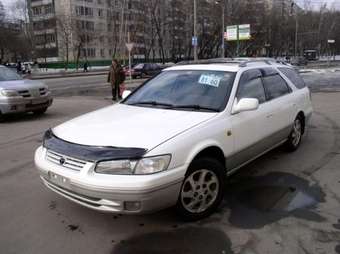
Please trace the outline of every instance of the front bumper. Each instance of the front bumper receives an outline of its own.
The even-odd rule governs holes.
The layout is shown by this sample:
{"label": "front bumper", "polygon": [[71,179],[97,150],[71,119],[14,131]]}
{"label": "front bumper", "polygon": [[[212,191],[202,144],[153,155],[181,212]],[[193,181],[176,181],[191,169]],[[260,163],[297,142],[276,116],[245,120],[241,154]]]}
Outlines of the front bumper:
{"label": "front bumper", "polygon": [[37,110],[43,109],[51,106],[53,101],[52,97],[48,95],[47,96],[43,96],[34,98],[10,98],[0,99],[0,110],[1,114],[22,113],[27,112],[31,112]]}
{"label": "front bumper", "polygon": [[70,200],[81,205],[98,211],[115,213],[130,214],[141,214],[153,212],[175,205],[177,201],[182,182],[184,178],[186,168],[185,166],[156,174],[139,176],[135,175],[105,175],[94,173],[95,164],[91,163],[87,163],[83,169],[79,172],[69,169],[46,160],[46,149],[41,147],[37,149],[35,156],[35,163],[43,182],[49,189]]}

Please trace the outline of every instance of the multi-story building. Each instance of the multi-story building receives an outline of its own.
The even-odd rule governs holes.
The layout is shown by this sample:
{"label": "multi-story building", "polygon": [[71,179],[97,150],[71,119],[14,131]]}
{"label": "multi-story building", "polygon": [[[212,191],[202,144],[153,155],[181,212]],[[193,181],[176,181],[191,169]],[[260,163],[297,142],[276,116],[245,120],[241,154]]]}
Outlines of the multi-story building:
{"label": "multi-story building", "polygon": [[34,40],[36,47],[36,53],[39,58],[47,58],[48,61],[63,61],[66,57],[70,60],[88,59],[92,60],[99,59],[109,59],[114,55],[123,56],[127,54],[127,50],[125,44],[128,40],[135,42],[134,53],[137,56],[143,54],[144,47],[143,38],[143,27],[145,22],[145,18],[143,5],[146,1],[136,0],[27,0],[31,25],[34,36]]}

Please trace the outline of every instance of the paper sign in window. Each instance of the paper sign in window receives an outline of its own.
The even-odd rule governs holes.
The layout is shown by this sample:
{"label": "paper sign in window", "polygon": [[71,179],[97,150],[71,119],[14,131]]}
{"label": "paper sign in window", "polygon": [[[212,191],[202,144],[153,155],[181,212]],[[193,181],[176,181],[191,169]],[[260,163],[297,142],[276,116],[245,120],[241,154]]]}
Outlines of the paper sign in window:
{"label": "paper sign in window", "polygon": [[219,87],[220,82],[222,78],[222,77],[215,75],[210,75],[202,74],[200,77],[198,82],[201,84],[212,86],[217,88],[218,87]]}

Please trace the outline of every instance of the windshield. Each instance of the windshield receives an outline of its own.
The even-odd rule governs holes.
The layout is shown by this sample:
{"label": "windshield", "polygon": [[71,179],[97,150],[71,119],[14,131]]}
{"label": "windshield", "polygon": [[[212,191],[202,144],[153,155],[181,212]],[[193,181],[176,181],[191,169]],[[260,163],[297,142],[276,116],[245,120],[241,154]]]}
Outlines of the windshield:
{"label": "windshield", "polygon": [[165,71],[148,82],[129,97],[124,103],[130,105],[142,106],[163,107],[171,109],[194,110],[218,111],[222,111],[225,107],[228,101],[235,75],[235,73],[218,71],[192,70],[181,70],[177,71]]}
{"label": "windshield", "polygon": [[4,67],[0,67],[0,81],[6,81],[21,80],[22,78],[17,74],[13,71],[9,69]]}

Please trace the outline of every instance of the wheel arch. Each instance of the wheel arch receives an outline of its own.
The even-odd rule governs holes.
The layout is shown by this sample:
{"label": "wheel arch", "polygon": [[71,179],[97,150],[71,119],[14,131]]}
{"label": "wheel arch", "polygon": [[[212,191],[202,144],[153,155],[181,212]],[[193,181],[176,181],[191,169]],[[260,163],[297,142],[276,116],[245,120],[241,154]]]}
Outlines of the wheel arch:
{"label": "wheel arch", "polygon": [[187,162],[189,165],[195,160],[196,160],[200,158],[204,158],[208,157],[209,158],[213,158],[219,161],[224,168],[226,168],[226,162],[225,155],[222,148],[217,144],[215,143],[209,143],[211,144],[207,144],[200,146],[198,147],[200,148],[195,149],[195,151],[191,153],[187,160]]}

